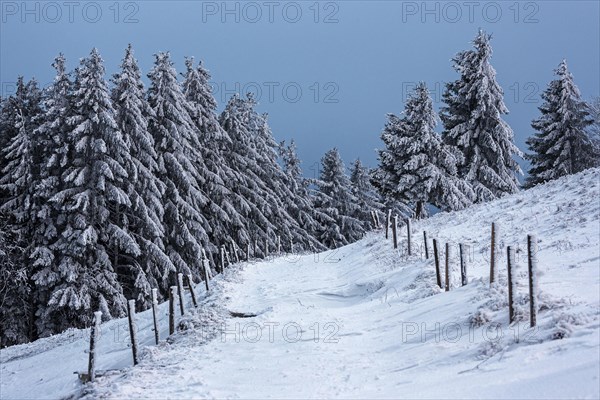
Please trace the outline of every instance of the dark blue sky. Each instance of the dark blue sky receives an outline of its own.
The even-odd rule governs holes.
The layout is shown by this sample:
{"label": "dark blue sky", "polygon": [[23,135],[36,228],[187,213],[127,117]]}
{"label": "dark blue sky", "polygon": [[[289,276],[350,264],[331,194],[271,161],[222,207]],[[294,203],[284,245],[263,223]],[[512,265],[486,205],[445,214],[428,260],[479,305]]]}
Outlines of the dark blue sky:
{"label": "dark blue sky", "polygon": [[0,77],[3,95],[11,93],[17,75],[34,76],[45,85],[53,79],[52,61],[58,52],[65,52],[70,69],[95,46],[99,48],[110,74],[115,71],[129,42],[133,44],[144,75],[151,68],[154,52],[170,50],[179,71],[183,71],[184,55],[203,60],[213,77],[215,92],[220,108],[232,92],[246,89],[255,92],[260,102],[259,110],[270,113],[270,122],[277,140],[296,138],[306,175],[327,149],[337,145],[348,165],[357,156],[370,166],[376,166],[375,148],[382,146],[379,137],[387,112],[401,113],[407,92],[420,80],[427,82],[439,109],[443,83],[456,78],[449,59],[457,52],[470,48],[470,42],[480,27],[493,34],[494,63],[510,114],[506,118],[515,132],[517,144],[524,150],[524,141],[531,133],[530,120],[536,116],[540,93],[552,77],[553,68],[565,57],[585,99],[600,94],[600,6],[598,1],[471,1],[443,2],[381,1],[295,2],[261,1],[256,2],[186,1],[26,2],[1,0]]}

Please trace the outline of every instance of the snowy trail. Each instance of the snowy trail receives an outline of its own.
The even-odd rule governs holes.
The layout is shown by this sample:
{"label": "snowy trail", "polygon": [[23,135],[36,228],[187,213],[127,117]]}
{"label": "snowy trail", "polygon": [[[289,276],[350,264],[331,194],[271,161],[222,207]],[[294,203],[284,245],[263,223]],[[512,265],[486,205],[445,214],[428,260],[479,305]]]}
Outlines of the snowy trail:
{"label": "snowy trail", "polygon": [[[202,303],[195,315],[181,320],[188,328],[158,346],[152,345],[151,314],[139,313],[140,337],[145,344],[140,365],[131,368],[131,355],[124,342],[108,334],[101,338],[99,359],[100,369],[124,368],[107,376],[85,392],[89,398],[384,398],[600,398],[600,191],[599,170],[593,170],[459,213],[441,214],[414,224],[415,254],[409,258],[401,251],[394,251],[381,232],[373,232],[357,243],[317,255],[289,256],[234,266],[216,279],[208,297],[200,284],[197,288]],[[71,371],[85,369],[87,339],[69,340],[67,333],[2,351],[2,398],[54,398],[77,394],[80,387]],[[524,249],[525,235],[533,231],[539,235],[540,296],[539,330],[528,330],[527,282],[523,252],[517,257],[521,321],[509,327],[505,285],[505,256],[500,255],[500,287],[489,290],[489,222],[496,220],[501,222],[500,243]],[[470,243],[469,284],[459,288],[458,261],[453,257],[453,290],[445,294],[436,285],[432,260],[423,260],[419,247],[423,229],[441,241]],[[162,327],[166,328],[165,305],[161,306]],[[28,376],[40,376],[44,381],[28,383]],[[401,230],[401,248],[406,245],[405,231]],[[52,370],[46,366],[54,360],[60,360]]]}

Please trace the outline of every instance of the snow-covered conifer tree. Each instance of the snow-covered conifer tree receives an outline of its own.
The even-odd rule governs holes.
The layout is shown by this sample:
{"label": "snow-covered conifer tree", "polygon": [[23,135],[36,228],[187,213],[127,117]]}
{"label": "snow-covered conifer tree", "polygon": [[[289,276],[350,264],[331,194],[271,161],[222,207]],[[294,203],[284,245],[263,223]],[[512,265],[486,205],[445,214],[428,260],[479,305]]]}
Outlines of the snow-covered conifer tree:
{"label": "snow-covered conifer tree", "polygon": [[200,188],[205,183],[198,180],[200,176],[197,168],[203,168],[199,156],[196,129],[189,113],[191,108],[184,95],[168,53],[158,53],[156,57],[155,65],[148,75],[151,81],[149,92],[149,102],[154,114],[149,123],[149,129],[153,136],[158,160],[157,178],[166,185],[162,200],[164,211],[164,238],[165,250],[178,272],[199,274],[200,269],[202,246],[208,247],[209,239],[207,231],[209,224],[200,211],[210,201]]}
{"label": "snow-covered conifer tree", "polygon": [[73,114],[69,122],[72,128],[67,135],[69,152],[63,173],[61,190],[51,199],[60,206],[60,219],[65,220],[55,247],[59,255],[58,271],[60,283],[55,287],[48,304],[51,312],[61,314],[60,323],[61,328],[89,325],[93,318],[93,312],[100,309],[106,318],[124,316],[126,308],[126,301],[113,264],[113,258],[122,255],[132,258],[140,255],[139,247],[126,228],[120,226],[118,209],[130,207],[131,203],[127,195],[124,182],[129,178],[123,166],[130,162],[128,149],[114,119],[115,114],[104,77],[103,62],[97,50],[93,49],[88,58],[82,60],[77,70],[73,98]]}
{"label": "snow-covered conifer tree", "polygon": [[520,189],[516,175],[522,172],[514,157],[523,155],[513,142],[513,132],[507,123],[502,119],[502,115],[509,113],[503,101],[503,92],[496,80],[496,73],[490,62],[492,51],[490,40],[491,36],[481,30],[473,42],[475,49],[458,53],[453,60],[455,70],[461,75],[458,80],[447,84],[443,97],[446,104],[442,109],[440,116],[444,124],[443,138],[447,144],[457,147],[464,156],[464,160],[459,166],[459,176],[471,184],[475,193],[477,202],[488,201],[509,193],[515,193]]}
{"label": "snow-covered conifer tree", "polygon": [[586,130],[593,122],[590,116],[588,107],[582,99],[579,91],[573,80],[573,76],[569,71],[564,59],[555,71],[557,78],[549,83],[548,87],[541,95],[544,102],[539,108],[542,115],[538,118],[532,121],[532,126],[537,132],[526,141],[532,153],[527,156],[532,164],[527,181],[527,186],[533,186],[566,175],[573,174],[600,164],[600,155],[598,149]]}
{"label": "snow-covered conifer tree", "polygon": [[126,258],[119,259],[117,254],[115,266],[126,297],[135,298],[142,308],[146,308],[150,305],[152,288],[167,288],[169,273],[175,271],[175,267],[164,252],[164,236],[162,195],[165,186],[155,175],[158,170],[157,157],[152,136],[148,130],[148,118],[153,117],[153,111],[148,104],[141,79],[141,74],[130,45],[127,49],[119,72],[113,76],[114,87],[111,94],[116,113],[115,120],[131,156],[123,166],[127,172],[126,191],[132,206],[118,209],[120,225],[126,226],[140,247],[141,253],[134,263]]}
{"label": "snow-covered conifer tree", "polygon": [[320,239],[326,246],[333,248],[360,240],[366,231],[360,221],[353,216],[357,214],[357,199],[352,192],[351,182],[345,171],[343,162],[337,149],[334,148],[325,153],[321,161],[322,165],[318,182],[318,190],[316,205],[318,209],[332,218],[332,222],[324,226],[324,230],[320,234]]}
{"label": "snow-covered conifer tree", "polygon": [[372,221],[371,212],[375,212],[379,214],[383,217],[382,211],[384,207],[380,197],[371,183],[371,175],[369,169],[361,164],[360,159],[356,159],[351,168],[350,179],[352,186],[352,190],[357,200],[357,214],[354,216],[361,221],[367,231],[372,225]]}

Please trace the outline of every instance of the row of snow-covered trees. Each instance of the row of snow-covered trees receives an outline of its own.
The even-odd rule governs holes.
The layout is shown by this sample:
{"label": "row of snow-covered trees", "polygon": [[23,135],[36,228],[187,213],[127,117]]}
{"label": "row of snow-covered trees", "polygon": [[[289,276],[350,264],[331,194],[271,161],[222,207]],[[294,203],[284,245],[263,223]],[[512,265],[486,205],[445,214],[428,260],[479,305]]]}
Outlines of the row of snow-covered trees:
{"label": "row of snow-covered trees", "polygon": [[265,244],[275,250],[278,236],[285,250],[293,245],[296,251],[339,246],[359,239],[369,227],[370,211],[380,206],[368,179],[369,173],[358,161],[354,166],[351,181],[346,175],[337,149],[325,154],[320,178],[308,181],[302,175],[294,143],[277,145],[271,133],[266,116],[256,112],[254,98],[233,96],[220,116],[210,88],[208,71],[188,58],[181,83],[167,53],[159,53],[149,74],[150,86],[145,91],[140,72],[130,46],[110,85],[106,82],[103,61],[95,48],[72,73],[67,72],[63,55],[55,59],[56,78],[50,88],[39,89],[35,80],[26,83],[19,77],[16,93],[0,103],[0,221],[1,301],[0,306],[1,346],[17,343],[57,333],[67,328],[88,326],[95,310],[100,309],[106,319],[125,315],[127,299],[135,299],[140,310],[149,307],[151,288],[158,288],[163,296],[177,273],[191,274],[201,280],[200,266],[203,250],[212,262],[221,245],[246,249],[246,245],[259,242],[258,258],[264,256]]}
{"label": "row of snow-covered trees", "polygon": [[[459,75],[457,80],[446,84],[443,96],[444,103],[439,116],[443,124],[442,135],[435,131],[438,119],[426,85],[421,82],[409,96],[402,117],[390,114],[381,137],[386,148],[379,151],[379,166],[372,174],[372,181],[384,198],[387,206],[402,214],[420,218],[427,215],[427,204],[445,211],[462,209],[476,202],[484,202],[518,191],[520,186],[517,177],[522,172],[515,158],[524,156],[514,143],[514,133],[502,117],[508,112],[503,100],[503,92],[496,80],[496,73],[490,62],[491,55],[490,36],[481,30],[474,41],[474,49],[458,53],[453,59],[454,68]],[[532,122],[532,127],[538,132],[527,141],[532,153],[525,155],[532,165],[526,184],[530,186],[589,168],[600,165],[600,142],[593,140],[586,128],[594,122],[589,114],[590,108],[582,99],[563,60],[556,72],[558,79],[551,82],[542,96],[544,103],[540,108],[542,116]]]}

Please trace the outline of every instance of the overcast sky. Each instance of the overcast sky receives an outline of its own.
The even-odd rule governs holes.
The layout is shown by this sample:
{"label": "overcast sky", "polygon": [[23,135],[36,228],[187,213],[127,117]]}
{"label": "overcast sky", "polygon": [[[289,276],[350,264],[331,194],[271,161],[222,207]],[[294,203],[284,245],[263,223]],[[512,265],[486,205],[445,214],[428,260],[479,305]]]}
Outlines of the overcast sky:
{"label": "overcast sky", "polygon": [[291,2],[155,1],[89,2],[85,1],[29,2],[1,0],[0,75],[2,95],[11,94],[16,76],[35,77],[45,86],[52,80],[54,72],[50,65],[59,52],[65,53],[70,69],[95,46],[99,48],[109,73],[115,72],[128,43],[132,43],[144,74],[151,68],[154,52],[170,50],[179,72],[183,71],[184,55],[202,59],[212,75],[220,110],[231,93],[244,90],[256,93],[260,102],[259,111],[268,112],[275,139],[296,138],[306,175],[311,175],[311,168],[328,148],[338,146],[347,164],[358,156],[369,166],[376,166],[376,148],[382,146],[379,137],[388,112],[401,113],[408,92],[420,79],[427,83],[439,109],[443,83],[457,78],[449,60],[457,52],[471,47],[470,43],[480,27],[493,34],[493,61],[510,113],[506,118],[514,130],[518,146],[525,150],[524,141],[531,133],[530,120],[538,115],[539,97],[560,61],[565,58],[585,99],[600,94],[600,6],[598,1],[485,1],[429,2],[385,1]]}

